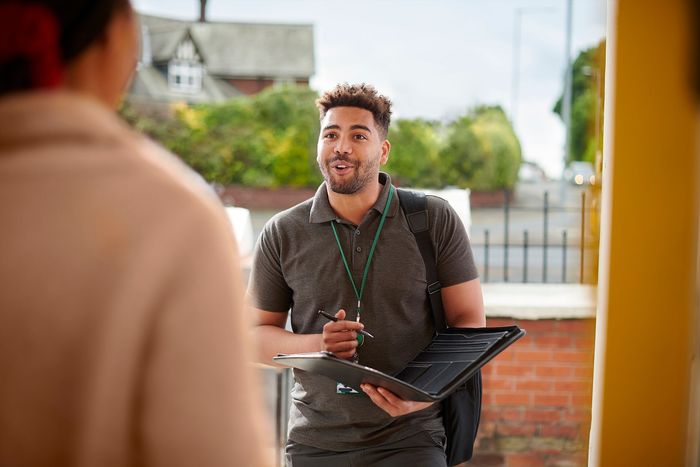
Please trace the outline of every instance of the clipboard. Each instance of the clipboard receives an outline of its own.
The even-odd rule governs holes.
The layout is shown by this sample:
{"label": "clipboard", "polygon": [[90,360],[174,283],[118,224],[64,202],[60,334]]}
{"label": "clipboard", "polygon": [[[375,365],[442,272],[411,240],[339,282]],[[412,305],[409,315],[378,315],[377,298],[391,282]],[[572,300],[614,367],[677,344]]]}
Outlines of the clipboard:
{"label": "clipboard", "polygon": [[468,328],[448,328],[437,333],[433,340],[410,362],[404,368],[392,376],[378,370],[336,357],[333,353],[324,351],[320,352],[289,354],[280,354],[272,359],[279,364],[325,376],[359,390],[360,384],[365,383],[383,387],[405,400],[422,401],[428,402],[441,400],[457,389],[493,358],[526,334],[519,326]]}

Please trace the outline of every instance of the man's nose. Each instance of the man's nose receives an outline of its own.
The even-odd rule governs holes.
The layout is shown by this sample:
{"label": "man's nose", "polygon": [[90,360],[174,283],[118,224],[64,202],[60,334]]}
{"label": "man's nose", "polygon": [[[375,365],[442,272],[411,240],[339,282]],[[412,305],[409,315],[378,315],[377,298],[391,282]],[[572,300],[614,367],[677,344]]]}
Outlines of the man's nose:
{"label": "man's nose", "polygon": [[347,154],[351,153],[352,149],[351,142],[348,137],[338,137],[333,151],[337,154]]}

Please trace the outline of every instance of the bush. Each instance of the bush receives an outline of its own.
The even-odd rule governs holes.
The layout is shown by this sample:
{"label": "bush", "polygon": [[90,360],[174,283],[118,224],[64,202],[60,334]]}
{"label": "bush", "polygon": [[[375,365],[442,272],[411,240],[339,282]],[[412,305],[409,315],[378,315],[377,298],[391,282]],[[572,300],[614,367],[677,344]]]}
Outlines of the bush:
{"label": "bush", "polygon": [[[321,178],[316,162],[316,147],[319,130],[318,113],[314,104],[317,94],[304,86],[272,87],[254,96],[236,98],[222,104],[174,105],[161,116],[146,112],[127,102],[121,109],[122,116],[136,128],[148,134],[179,156],[208,181],[224,185],[237,184],[259,187],[312,187],[320,184]],[[511,188],[515,182],[520,161],[520,145],[510,124],[500,107],[476,107],[454,121],[445,124],[418,119],[401,119],[394,122],[388,136],[392,148],[386,169],[400,185],[432,188],[450,185],[475,189]]]}
{"label": "bush", "polygon": [[122,116],[137,129],[148,134],[179,156],[190,166],[208,181],[225,185],[238,184],[267,187],[288,186],[315,186],[320,180],[315,160],[315,148],[319,125],[318,116],[314,103],[316,94],[306,87],[286,86],[270,88],[254,96],[236,98],[221,104],[202,104],[190,106],[183,104],[173,104],[169,118],[156,119],[147,112],[137,111],[135,106],[127,102],[121,109]]}
{"label": "bush", "polygon": [[386,169],[390,173],[397,184],[404,186],[440,187],[440,180],[438,160],[439,143],[436,130],[440,124],[419,119],[410,120],[402,119],[393,123],[390,129],[388,137],[392,147]]}
{"label": "bush", "polygon": [[479,106],[473,109],[447,126],[446,135],[440,154],[439,164],[443,185],[450,185],[478,190],[493,190],[503,188],[512,188],[516,181],[521,159],[521,151],[519,142],[509,121],[500,107]]}

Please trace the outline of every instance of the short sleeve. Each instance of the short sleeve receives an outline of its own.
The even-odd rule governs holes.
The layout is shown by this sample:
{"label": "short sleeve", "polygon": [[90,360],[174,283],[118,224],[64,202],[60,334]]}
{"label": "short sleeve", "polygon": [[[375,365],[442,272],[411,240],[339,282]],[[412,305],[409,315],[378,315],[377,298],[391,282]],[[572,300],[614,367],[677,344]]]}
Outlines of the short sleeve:
{"label": "short sleeve", "polygon": [[428,211],[431,218],[431,224],[430,228],[432,240],[435,248],[438,272],[438,277],[443,287],[447,287],[469,281],[479,277],[475,264],[468,236],[461,220],[447,201],[435,196],[428,196]]}
{"label": "short sleeve", "polygon": [[248,288],[248,294],[254,307],[265,311],[282,312],[288,312],[293,300],[293,293],[284,277],[281,261],[281,241],[278,228],[273,217],[265,226],[257,241]]}

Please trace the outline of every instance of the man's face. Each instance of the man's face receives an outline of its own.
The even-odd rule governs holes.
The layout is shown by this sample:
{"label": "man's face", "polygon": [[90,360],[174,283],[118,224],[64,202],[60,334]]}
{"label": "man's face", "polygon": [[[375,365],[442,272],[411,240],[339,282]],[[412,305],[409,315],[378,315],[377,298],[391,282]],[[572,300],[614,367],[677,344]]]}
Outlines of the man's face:
{"label": "man's face", "polygon": [[321,122],[321,132],[319,138],[317,152],[317,161],[327,185],[335,192],[341,194],[352,194],[360,191],[374,181],[378,180],[379,167],[387,162],[390,146],[389,142],[383,137],[375,123],[371,111],[356,107],[334,107],[327,112]]}

